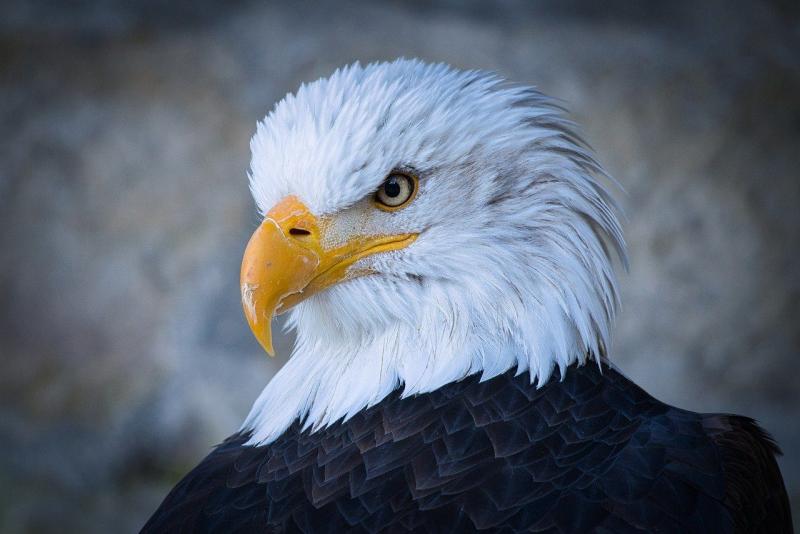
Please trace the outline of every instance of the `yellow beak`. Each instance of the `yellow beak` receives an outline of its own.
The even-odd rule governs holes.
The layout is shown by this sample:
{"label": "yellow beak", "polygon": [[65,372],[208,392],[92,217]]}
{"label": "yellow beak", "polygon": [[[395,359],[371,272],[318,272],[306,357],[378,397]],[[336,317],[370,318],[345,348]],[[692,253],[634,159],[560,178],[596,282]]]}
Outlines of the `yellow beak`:
{"label": "yellow beak", "polygon": [[355,236],[343,245],[328,249],[323,247],[326,223],[319,221],[297,197],[288,196],[273,207],[251,237],[244,253],[240,277],[240,284],[244,314],[253,333],[268,354],[274,355],[271,330],[272,318],[311,296],[338,282],[369,273],[364,270],[357,271],[348,268],[359,260],[376,253],[401,249],[412,243],[418,234],[401,234],[389,236]]}

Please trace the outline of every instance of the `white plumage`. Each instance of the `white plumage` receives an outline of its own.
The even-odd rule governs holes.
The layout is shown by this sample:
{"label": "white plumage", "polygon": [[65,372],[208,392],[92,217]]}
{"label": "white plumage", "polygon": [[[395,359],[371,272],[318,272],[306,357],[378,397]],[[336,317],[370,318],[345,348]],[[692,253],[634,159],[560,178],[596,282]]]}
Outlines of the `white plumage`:
{"label": "white plumage", "polygon": [[[428,391],[478,372],[486,380],[514,367],[543,385],[557,366],[562,375],[568,365],[602,355],[608,346],[617,301],[616,278],[606,243],[624,259],[624,244],[612,199],[602,184],[605,174],[556,104],[531,87],[514,86],[491,74],[405,60],[361,66],[354,64],[286,96],[260,124],[252,140],[251,191],[262,214],[287,195],[296,195],[316,215],[330,221],[333,237],[343,240],[355,234],[379,235],[412,232],[420,235],[408,248],[365,258],[352,268],[369,268],[378,273],[343,282],[298,304],[290,313],[288,324],[298,336],[291,358],[266,387],[243,424],[253,444],[271,443],[298,417],[310,428],[321,428],[376,403],[401,384],[404,396]],[[410,169],[420,176],[419,195],[409,207],[392,214],[374,209],[369,199],[391,170]]]}

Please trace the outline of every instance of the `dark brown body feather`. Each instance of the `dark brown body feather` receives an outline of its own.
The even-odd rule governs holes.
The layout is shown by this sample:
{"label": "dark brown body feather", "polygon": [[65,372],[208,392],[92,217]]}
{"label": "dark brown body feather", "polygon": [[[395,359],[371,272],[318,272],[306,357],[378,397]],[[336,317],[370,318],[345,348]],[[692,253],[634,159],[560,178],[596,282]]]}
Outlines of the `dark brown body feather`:
{"label": "dark brown body feather", "polygon": [[722,462],[723,474],[726,481],[726,506],[733,511],[734,527],[736,532],[792,532],[792,522],[789,502],[782,477],[774,457],[782,453],[773,439],[750,418],[733,415],[708,414],[703,417],[703,424],[707,432],[719,449]]}
{"label": "dark brown body feather", "polygon": [[146,532],[467,532],[479,530],[505,532],[791,532],[791,518],[782,479],[774,458],[778,451],[771,439],[750,419],[736,416],[698,414],[671,407],[656,400],[609,366],[570,367],[564,380],[553,379],[541,389],[530,385],[528,375],[508,373],[482,383],[474,376],[431,393],[402,399],[397,392],[347,421],[314,433],[301,432],[297,423],[272,444],[259,447],[244,446],[248,436],[235,435],[219,446],[171,491],[142,531]]}

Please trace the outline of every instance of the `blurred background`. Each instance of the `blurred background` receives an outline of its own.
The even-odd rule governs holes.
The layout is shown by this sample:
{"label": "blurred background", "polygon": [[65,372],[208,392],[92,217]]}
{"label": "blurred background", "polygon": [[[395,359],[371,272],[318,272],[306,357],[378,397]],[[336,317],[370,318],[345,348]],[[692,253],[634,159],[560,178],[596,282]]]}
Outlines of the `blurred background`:
{"label": "blurred background", "polygon": [[248,142],[257,122],[284,93],[350,62],[415,56],[460,67],[490,69],[564,99],[608,170],[623,184],[632,270],[622,277],[623,304],[612,355],[621,368],[660,399],[695,411],[731,411],[753,416],[775,435],[786,454],[780,461],[798,518],[800,512],[800,241],[800,15],[797,2],[675,2],[663,3],[546,1],[340,2],[333,3],[172,1],[36,2],[5,0],[0,13],[0,532],[136,531],[179,477],[240,424],[255,397],[288,355],[291,339],[280,338],[277,358],[269,361],[251,336],[241,313],[237,284],[242,250],[258,219],[247,189]]}

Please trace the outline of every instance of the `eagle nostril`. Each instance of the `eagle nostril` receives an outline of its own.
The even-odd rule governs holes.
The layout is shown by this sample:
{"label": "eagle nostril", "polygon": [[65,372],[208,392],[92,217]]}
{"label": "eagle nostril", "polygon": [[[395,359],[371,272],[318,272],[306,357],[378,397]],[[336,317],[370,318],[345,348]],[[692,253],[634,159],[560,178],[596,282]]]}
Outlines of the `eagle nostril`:
{"label": "eagle nostril", "polygon": [[307,236],[311,234],[310,230],[306,230],[301,228],[292,228],[288,231],[290,235],[298,237]]}

